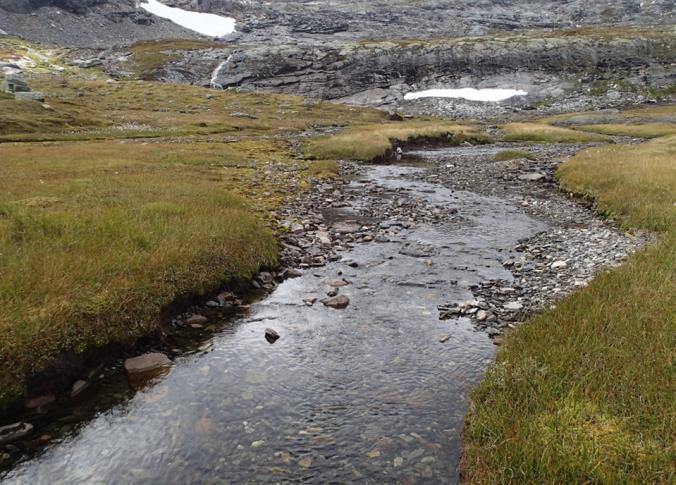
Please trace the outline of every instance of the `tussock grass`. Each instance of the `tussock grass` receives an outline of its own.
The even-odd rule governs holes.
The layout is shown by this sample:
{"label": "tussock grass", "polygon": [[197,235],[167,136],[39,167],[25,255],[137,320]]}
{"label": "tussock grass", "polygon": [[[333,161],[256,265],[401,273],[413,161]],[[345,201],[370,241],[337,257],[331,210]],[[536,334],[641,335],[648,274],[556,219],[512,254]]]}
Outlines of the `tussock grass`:
{"label": "tussock grass", "polygon": [[237,193],[235,185],[253,178],[240,175],[236,180],[226,167],[241,164],[244,157],[225,147],[190,144],[145,145],[104,142],[49,145],[5,145],[0,147],[2,177],[0,181],[0,301],[0,401],[20,392],[24,373],[42,369],[62,352],[83,350],[113,342],[128,342],[157,329],[159,312],[178,296],[203,293],[226,281],[250,276],[260,267],[276,262],[276,244],[272,234],[251,210],[252,204]]}
{"label": "tussock grass", "polygon": [[676,135],[635,146],[608,146],[585,150],[561,167],[558,174],[564,188],[595,199],[602,211],[617,218],[626,226],[659,232],[659,243],[636,254],[623,266],[599,276],[587,287],[508,335],[497,362],[473,395],[473,405],[466,424],[464,464],[467,483],[670,483],[674,476],[675,430],[673,361],[676,338],[674,311],[676,304],[676,208],[673,204],[676,191]]}
{"label": "tussock grass", "polygon": [[505,141],[522,142],[561,143],[583,143],[606,142],[612,142],[611,138],[602,134],[582,132],[567,128],[553,126],[543,123],[531,122],[533,123],[510,123],[502,127],[505,133],[503,138]]}
{"label": "tussock grass", "polygon": [[360,126],[356,128],[348,128],[343,132],[332,136],[316,138],[307,142],[304,147],[304,152],[308,157],[318,159],[345,159],[369,161],[385,155],[394,148],[393,143],[402,143],[411,142],[417,139],[433,139],[446,138],[450,144],[458,144],[464,141],[472,141],[476,143],[486,143],[491,141],[490,137],[480,132],[476,128],[443,121],[412,121],[383,124]]}
{"label": "tussock grass", "polygon": [[663,136],[676,134],[676,124],[670,123],[646,123],[644,124],[605,124],[583,125],[575,127],[575,129],[588,132],[593,132],[608,135],[625,136],[649,138],[654,138]]}
{"label": "tussock grass", "polygon": [[494,161],[506,161],[523,158],[530,160],[534,160],[535,156],[531,152],[523,150],[505,150],[497,153],[494,157]]}

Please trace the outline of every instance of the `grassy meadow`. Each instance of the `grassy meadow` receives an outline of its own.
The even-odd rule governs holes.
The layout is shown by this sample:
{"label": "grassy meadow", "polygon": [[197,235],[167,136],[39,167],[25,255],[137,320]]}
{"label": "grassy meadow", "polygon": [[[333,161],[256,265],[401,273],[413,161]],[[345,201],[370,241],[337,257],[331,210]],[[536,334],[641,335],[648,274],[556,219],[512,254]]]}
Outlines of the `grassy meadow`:
{"label": "grassy meadow", "polygon": [[676,136],[671,135],[638,145],[609,145],[583,150],[559,168],[558,175],[562,188],[595,201],[600,211],[618,221],[629,230],[646,230],[658,234],[658,243],[629,258],[627,264],[598,276],[590,285],[508,334],[495,366],[490,369],[484,382],[475,390],[465,432],[464,479],[469,483],[673,483],[675,473],[676,412],[673,360],[676,343],[676,209],[674,196],[676,189]]}

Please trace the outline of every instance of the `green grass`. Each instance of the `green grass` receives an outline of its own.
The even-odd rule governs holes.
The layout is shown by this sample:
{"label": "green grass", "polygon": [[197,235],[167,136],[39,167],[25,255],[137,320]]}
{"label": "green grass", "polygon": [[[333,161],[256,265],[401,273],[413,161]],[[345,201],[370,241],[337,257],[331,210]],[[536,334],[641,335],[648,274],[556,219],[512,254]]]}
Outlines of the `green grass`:
{"label": "green grass", "polygon": [[459,144],[465,141],[471,141],[475,143],[487,143],[493,140],[473,127],[459,125],[455,123],[439,121],[412,121],[404,122],[361,126],[354,128],[348,129],[336,135],[316,138],[308,141],[304,147],[304,154],[310,158],[331,160],[342,159],[369,161],[384,156],[394,148],[393,143],[410,143],[422,140],[435,140],[444,139],[450,144]]}
{"label": "green grass", "polygon": [[673,198],[676,193],[676,136],[670,136],[636,146],[608,146],[585,150],[561,166],[558,175],[565,189],[596,200],[602,212],[617,218],[624,226],[654,231],[660,235],[659,242],[630,258],[626,265],[600,275],[590,285],[506,336],[505,345],[483,383],[474,391],[472,408],[467,419],[463,465],[467,483],[673,483],[676,429],[674,398],[675,391],[673,361],[676,344],[676,271],[676,209]]}
{"label": "green grass", "polygon": [[535,156],[531,152],[523,150],[505,150],[497,153],[494,157],[494,161],[507,161],[524,158],[530,160],[534,160]]}
{"label": "green grass", "polygon": [[[234,279],[248,279],[259,267],[275,264],[278,244],[268,227],[272,213],[292,194],[296,181],[301,191],[309,178],[336,175],[336,162],[298,160],[294,148],[298,132],[330,125],[348,126],[369,125],[385,119],[381,111],[326,104],[305,107],[302,97],[244,94],[149,82],[59,81],[58,75],[34,75],[30,78],[34,88],[47,92],[51,111],[39,103],[0,99],[0,317],[0,410],[24,394],[25,376],[42,371],[65,353],[80,352],[113,343],[128,345],[160,328],[160,312],[178,297],[200,295]],[[272,179],[265,174],[269,163],[289,166]],[[249,112],[255,119],[230,116],[235,112]]]}
{"label": "green grass", "polygon": [[584,125],[576,126],[575,129],[588,132],[600,133],[607,135],[626,136],[648,138],[654,138],[669,135],[676,134],[676,124],[670,123],[646,123],[644,124],[602,124]]}
{"label": "green grass", "polygon": [[566,128],[554,126],[539,122],[530,122],[528,123],[512,123],[502,126],[504,133],[503,140],[511,142],[561,143],[583,143],[612,142],[612,138],[598,133],[588,133]]}

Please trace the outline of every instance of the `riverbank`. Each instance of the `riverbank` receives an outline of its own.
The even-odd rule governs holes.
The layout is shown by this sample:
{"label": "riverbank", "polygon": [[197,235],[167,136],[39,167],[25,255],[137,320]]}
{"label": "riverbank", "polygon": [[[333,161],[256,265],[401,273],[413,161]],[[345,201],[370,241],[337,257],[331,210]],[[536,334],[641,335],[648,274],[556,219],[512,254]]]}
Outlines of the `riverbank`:
{"label": "riverbank", "polygon": [[[596,277],[591,284],[507,335],[504,347],[483,383],[473,392],[473,405],[466,422],[463,476],[468,483],[496,483],[513,481],[524,483],[596,481],[614,483],[622,482],[669,483],[673,478],[673,445],[674,439],[672,367],[674,343],[674,268],[676,264],[676,216],[672,198],[676,190],[676,174],[673,163],[676,152],[676,138],[669,136],[638,145],[589,148],[562,165],[557,174],[563,189],[594,201],[599,211],[621,223],[629,231],[640,229],[657,233],[660,242],[631,257],[625,265]],[[621,133],[625,133],[633,126],[625,121]]]}
{"label": "riverbank", "polygon": [[396,126],[412,136],[434,124],[437,135],[445,137],[465,128],[452,123],[419,122],[407,129],[409,122],[389,122],[383,113],[373,110],[303,102],[301,98],[272,95],[250,95],[155,83],[70,80],[61,82],[52,75],[34,75],[29,82],[48,94],[45,103],[0,98],[2,178],[0,208],[2,266],[0,410],[23,397],[53,392],[48,386],[27,390],[26,382],[40,382],[40,374],[58,362],[75,360],[95,349],[113,345],[132,346],[139,338],[162,333],[162,317],[175,300],[189,301],[191,296],[207,295],[230,281],[249,281],[259,270],[278,266],[276,209],[308,187],[311,181],[335,172],[333,162],[303,160],[297,150],[308,134],[334,131],[342,126]]}

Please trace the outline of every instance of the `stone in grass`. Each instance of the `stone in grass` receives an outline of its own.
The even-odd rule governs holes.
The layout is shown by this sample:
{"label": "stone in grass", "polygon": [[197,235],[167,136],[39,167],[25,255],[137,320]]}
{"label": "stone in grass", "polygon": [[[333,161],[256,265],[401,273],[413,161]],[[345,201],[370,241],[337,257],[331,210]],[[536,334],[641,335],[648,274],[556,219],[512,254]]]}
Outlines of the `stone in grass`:
{"label": "stone in grass", "polygon": [[279,333],[272,329],[266,327],[265,332],[265,337],[267,341],[271,344],[274,344],[280,337]]}
{"label": "stone in grass", "polygon": [[339,295],[334,297],[322,300],[321,302],[327,307],[337,309],[344,309],[349,305],[350,301],[348,297],[344,295]]}

